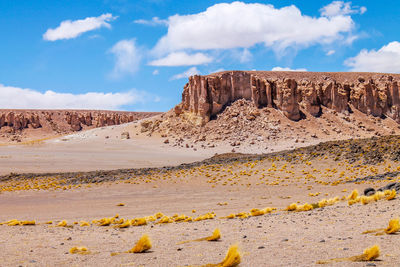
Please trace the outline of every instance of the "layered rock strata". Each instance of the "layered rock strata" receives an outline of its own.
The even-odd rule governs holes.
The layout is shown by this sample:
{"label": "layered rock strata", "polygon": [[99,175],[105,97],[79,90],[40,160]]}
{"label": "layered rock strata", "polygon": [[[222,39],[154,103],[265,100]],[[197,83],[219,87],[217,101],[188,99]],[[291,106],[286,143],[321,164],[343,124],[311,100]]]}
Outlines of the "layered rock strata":
{"label": "layered rock strata", "polygon": [[304,112],[319,117],[323,106],[336,111],[344,113],[357,109],[363,113],[377,117],[389,117],[400,123],[400,104],[399,87],[400,75],[396,74],[362,73],[328,73],[306,72],[230,71],[217,73],[206,76],[191,76],[182,93],[182,102],[175,107],[175,113],[184,117],[196,124],[203,124],[219,113],[229,104],[239,99],[252,100],[257,107],[271,107],[279,110],[290,119],[296,121],[301,119]]}
{"label": "layered rock strata", "polygon": [[126,123],[158,114],[159,113],[133,112],[96,111],[46,110],[0,110],[0,130],[5,129],[10,132],[21,131],[29,128],[33,129],[42,128],[48,128],[57,132],[62,132],[79,131],[85,128],[91,128],[123,124],[121,123]]}

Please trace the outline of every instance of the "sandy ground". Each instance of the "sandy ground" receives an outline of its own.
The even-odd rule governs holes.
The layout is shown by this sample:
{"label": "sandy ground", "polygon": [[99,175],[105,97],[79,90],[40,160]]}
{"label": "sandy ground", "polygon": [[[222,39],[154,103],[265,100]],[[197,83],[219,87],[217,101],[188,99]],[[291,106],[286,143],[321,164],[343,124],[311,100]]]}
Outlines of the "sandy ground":
{"label": "sandy ground", "polygon": [[0,174],[7,174],[11,172],[19,173],[34,172],[50,172],[104,170],[123,168],[156,167],[175,165],[201,160],[213,155],[213,151],[198,151],[174,148],[164,144],[162,139],[157,137],[147,138],[134,136],[135,130],[129,131],[133,135],[131,139],[121,139],[121,133],[137,125],[137,123],[129,124],[99,128],[52,139],[37,143],[17,145],[0,146]]}
{"label": "sandy ground", "polygon": [[[232,151],[244,153],[256,154],[267,153],[311,145],[326,141],[368,137],[381,135],[400,134],[400,130],[397,123],[391,119],[381,119],[368,116],[356,110],[347,116],[326,110],[321,117],[316,118],[312,116],[298,122],[291,121],[278,111],[270,108],[268,115],[264,114],[265,119],[271,124],[266,128],[258,129],[260,122],[254,122],[248,121],[248,126],[253,125],[255,127],[245,128],[229,124],[225,126],[218,125],[221,121],[211,121],[205,128],[211,128],[203,133],[206,138],[203,142],[193,130],[191,137],[177,136],[172,129],[179,129],[178,125],[172,124],[153,133],[142,131],[141,122],[151,120],[169,120],[167,114],[163,114],[126,124],[99,128],[83,131],[68,135],[46,140],[34,140],[15,145],[0,144],[0,175],[12,173],[65,172],[122,169],[131,168],[175,166],[180,164],[204,160],[216,154],[227,153]],[[130,139],[121,139],[121,133],[129,132]],[[248,134],[257,136],[255,141],[251,138],[243,138]],[[240,141],[240,146],[232,145],[234,140]],[[223,132],[229,129],[233,132],[227,135]],[[273,129],[278,130],[275,134],[270,133]],[[217,137],[231,137],[226,140]],[[261,133],[268,135],[262,138]]]}
{"label": "sandy ground", "polygon": [[[318,266],[315,261],[358,255],[366,248],[378,243],[381,249],[379,260],[372,263],[378,266],[397,266],[400,262],[399,235],[363,235],[363,231],[378,228],[385,228],[390,219],[399,216],[399,199],[388,201],[384,199],[365,205],[359,203],[349,206],[345,199],[331,206],[304,212],[291,212],[282,210],[294,201],[314,203],[324,198],[348,196],[355,187],[361,192],[366,186],[381,187],[389,181],[369,182],[365,184],[346,183],[335,185],[331,184],[343,177],[351,179],[372,174],[371,166],[336,162],[329,158],[317,158],[311,161],[303,162],[272,161],[267,160],[198,167],[135,177],[127,180],[90,184],[72,185],[71,189],[19,190],[24,183],[35,183],[30,180],[1,182],[1,189],[13,187],[14,191],[4,191],[0,195],[0,223],[11,219],[36,220],[38,224],[51,220],[53,225],[40,224],[33,226],[0,226],[1,266],[195,266],[220,262],[231,244],[238,243],[241,249],[242,266]],[[162,224],[151,222],[145,226],[116,229],[111,226],[98,226],[93,224],[87,228],[76,225],[70,228],[52,226],[65,218],[71,226],[76,221],[90,221],[119,214],[120,218],[133,218],[152,215],[159,211],[166,215],[183,214],[194,217],[214,211],[217,218],[202,221]],[[148,233],[154,245],[149,253],[110,255],[114,252],[128,251],[143,233]],[[243,219],[221,219],[231,213],[248,212],[253,208],[277,207],[274,213]],[[222,237],[218,242],[193,242],[178,245],[180,241],[196,239],[210,235],[215,228],[220,228]],[[385,162],[372,166],[380,173],[396,170],[399,164],[395,162]],[[74,246],[85,246],[92,252],[88,255],[69,254],[69,249]],[[344,262],[331,264],[335,266],[375,266],[362,262]],[[117,203],[125,203],[121,208]],[[51,182],[36,181],[43,184]]]}
{"label": "sandy ground", "polygon": [[[133,168],[175,166],[184,163],[189,163],[206,159],[216,154],[231,152],[233,148],[228,144],[221,144],[217,147],[204,149],[199,144],[191,148],[180,147],[164,143],[165,139],[156,134],[150,137],[140,133],[140,121],[121,125],[98,128],[38,142],[33,141],[18,145],[0,145],[0,175],[15,173],[73,172],[78,171],[108,170],[124,168]],[[248,153],[263,153],[316,144],[320,141],[315,139],[302,143],[295,143],[294,140],[278,142],[272,141],[267,146],[244,146],[235,148],[235,152]],[[121,139],[121,133],[130,132],[130,139]]]}

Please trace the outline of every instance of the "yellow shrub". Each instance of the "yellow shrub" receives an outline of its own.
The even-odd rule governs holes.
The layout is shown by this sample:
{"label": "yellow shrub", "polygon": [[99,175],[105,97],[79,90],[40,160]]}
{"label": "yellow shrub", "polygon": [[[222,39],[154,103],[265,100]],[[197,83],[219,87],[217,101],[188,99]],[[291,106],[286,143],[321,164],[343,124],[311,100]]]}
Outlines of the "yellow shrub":
{"label": "yellow shrub", "polygon": [[142,253],[148,251],[152,246],[151,241],[147,234],[144,234],[138,241],[134,247],[130,250],[127,252],[132,253]]}

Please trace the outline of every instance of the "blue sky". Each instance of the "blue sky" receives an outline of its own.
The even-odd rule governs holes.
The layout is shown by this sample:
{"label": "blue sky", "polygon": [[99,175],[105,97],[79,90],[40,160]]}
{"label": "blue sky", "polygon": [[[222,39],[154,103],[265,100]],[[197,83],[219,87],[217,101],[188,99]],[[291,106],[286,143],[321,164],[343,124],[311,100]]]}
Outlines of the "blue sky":
{"label": "blue sky", "polygon": [[284,1],[205,1],[149,0],[134,1],[122,0],[82,1],[46,1],[0,0],[0,108],[76,108],[151,111],[166,111],[180,102],[182,89],[190,74],[206,74],[221,70],[277,70],[282,69],[316,71],[367,71],[400,73],[400,5],[395,1]]}

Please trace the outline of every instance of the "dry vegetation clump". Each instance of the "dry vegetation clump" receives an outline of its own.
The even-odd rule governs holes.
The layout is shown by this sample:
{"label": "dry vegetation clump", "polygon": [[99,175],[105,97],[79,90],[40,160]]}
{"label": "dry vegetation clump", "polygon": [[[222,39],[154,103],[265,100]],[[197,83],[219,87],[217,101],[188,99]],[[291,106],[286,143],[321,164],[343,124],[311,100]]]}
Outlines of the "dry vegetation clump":
{"label": "dry vegetation clump", "polygon": [[214,212],[210,212],[212,213],[207,213],[199,216],[192,221],[201,221],[205,220],[214,219],[216,215],[215,214]]}
{"label": "dry vegetation clump", "polygon": [[227,253],[223,261],[219,263],[215,264],[207,264],[202,267],[233,267],[238,266],[241,262],[241,257],[238,245],[236,244],[234,245],[233,245],[229,248]]}
{"label": "dry vegetation clump", "polygon": [[275,210],[276,210],[276,208],[266,207],[268,208],[260,209],[262,210],[255,208],[250,210],[250,215],[253,216],[259,216],[271,213]]}
{"label": "dry vegetation clump", "polygon": [[57,225],[59,227],[67,227],[68,225],[67,226],[67,221],[65,220],[60,221]]}
{"label": "dry vegetation clump", "polygon": [[387,228],[381,228],[370,230],[364,231],[363,234],[375,233],[375,235],[382,235],[386,233],[387,234],[393,234],[397,233],[400,229],[400,223],[399,218],[395,218],[390,220]]}
{"label": "dry vegetation clump", "polygon": [[144,234],[137,242],[135,246],[127,252],[130,253],[143,253],[151,249],[152,247],[151,241],[148,235],[146,234]]}
{"label": "dry vegetation clump", "polygon": [[90,254],[90,251],[85,247],[72,247],[69,251],[70,254],[79,254],[83,255]]}
{"label": "dry vegetation clump", "polygon": [[81,221],[79,225],[80,225],[81,227],[90,226],[90,223],[85,221]]}
{"label": "dry vegetation clump", "polygon": [[[387,200],[391,200],[395,199],[396,195],[397,195],[397,191],[393,189],[394,190],[385,190],[384,192]],[[390,192],[387,192],[388,191]]]}
{"label": "dry vegetation clump", "polygon": [[297,203],[293,203],[284,209],[286,211],[299,211],[297,212],[304,211],[309,211],[314,209],[313,205],[306,203],[302,205],[297,205]]}
{"label": "dry vegetation clump", "polygon": [[206,241],[217,241],[221,238],[221,234],[219,229],[217,227],[213,232],[211,236],[209,236],[202,238],[191,240],[183,241],[177,244],[183,244],[191,242]]}
{"label": "dry vegetation clump", "polygon": [[361,203],[364,205],[368,204],[372,202],[378,201],[385,198],[387,200],[394,200],[397,194],[396,190],[392,190],[378,191],[372,195],[368,196],[362,196],[354,195],[351,199],[349,196],[348,200],[348,204],[351,205],[355,204],[356,203]]}
{"label": "dry vegetation clump", "polygon": [[317,264],[327,264],[336,262],[351,261],[356,262],[373,261],[377,259],[380,255],[380,249],[378,245],[375,245],[371,247],[364,250],[363,254],[355,256],[342,258],[336,258],[328,260],[321,261],[317,261]]}

